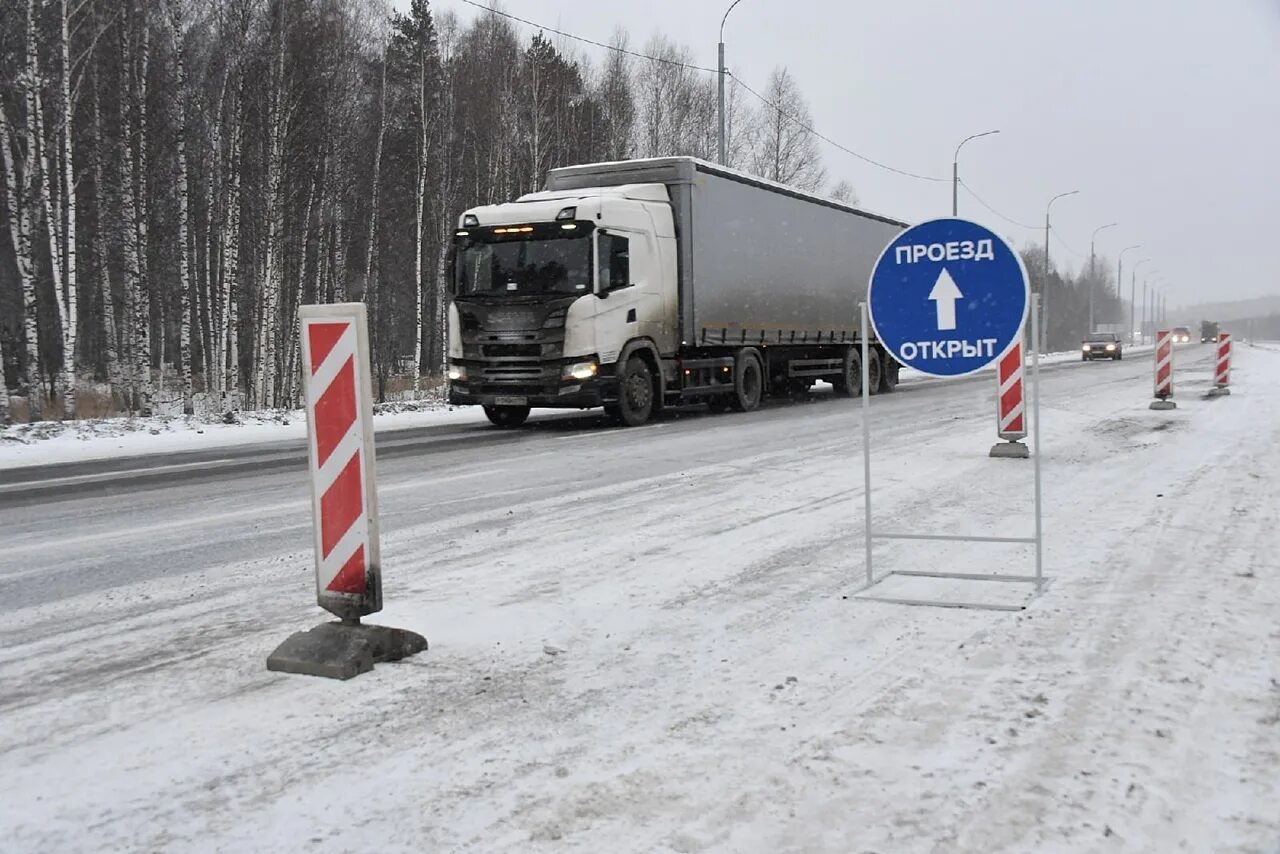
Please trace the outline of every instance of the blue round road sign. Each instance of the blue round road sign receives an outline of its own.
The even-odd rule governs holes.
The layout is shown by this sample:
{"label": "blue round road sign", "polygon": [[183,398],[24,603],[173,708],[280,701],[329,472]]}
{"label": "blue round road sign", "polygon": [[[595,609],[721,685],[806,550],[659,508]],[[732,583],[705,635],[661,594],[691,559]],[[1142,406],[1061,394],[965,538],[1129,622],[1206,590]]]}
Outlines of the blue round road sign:
{"label": "blue round road sign", "polygon": [[962,376],[983,369],[1004,354],[1022,332],[1029,304],[1029,281],[1020,257],[1002,238],[982,225],[967,220],[947,218],[922,223],[905,230],[882,253],[872,273],[868,298],[869,316],[878,339],[900,363],[933,376]]}

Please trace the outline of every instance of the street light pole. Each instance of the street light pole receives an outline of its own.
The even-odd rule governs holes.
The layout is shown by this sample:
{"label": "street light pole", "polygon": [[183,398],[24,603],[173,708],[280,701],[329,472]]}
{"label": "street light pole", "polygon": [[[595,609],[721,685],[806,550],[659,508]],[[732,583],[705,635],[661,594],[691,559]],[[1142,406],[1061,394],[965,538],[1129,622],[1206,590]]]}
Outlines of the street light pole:
{"label": "street light pole", "polygon": [[1087,334],[1092,334],[1095,328],[1095,243],[1098,233],[1109,228],[1114,227],[1119,224],[1115,222],[1098,227],[1091,236],[1090,251],[1090,266],[1088,300],[1088,327]]}
{"label": "street light pole", "polygon": [[[1122,281],[1123,257],[1126,252],[1136,249],[1141,248],[1141,244],[1136,244],[1131,246],[1126,247],[1119,252],[1117,271],[1117,295],[1119,298],[1122,293]],[[1129,315],[1129,334],[1128,336],[1129,344],[1133,345],[1134,308],[1131,297]]]}
{"label": "street light pole", "polygon": [[1041,342],[1045,352],[1048,352],[1048,319],[1050,255],[1050,213],[1053,203],[1059,199],[1078,194],[1078,189],[1059,194],[1050,199],[1046,207],[1045,230],[1044,275],[1042,286],[1041,309],[1041,314],[1043,329],[1041,336]]}
{"label": "street light pole", "polygon": [[[1146,344],[1147,330],[1148,326],[1156,323],[1155,308],[1157,298],[1155,285],[1161,281],[1157,278],[1162,273],[1157,269],[1149,272],[1144,278],[1143,325],[1141,329],[1142,343]],[[1147,295],[1148,282],[1150,282],[1150,296]]]}
{"label": "street light pole", "polygon": [[718,158],[720,165],[727,166],[726,139],[725,82],[726,71],[725,62],[725,47],[723,39],[723,30],[729,14],[741,0],[734,0],[723,15],[720,31],[718,47]]}
{"label": "street light pole", "polygon": [[1146,344],[1146,331],[1150,306],[1148,298],[1148,280],[1144,276],[1144,283],[1142,295],[1142,319],[1140,329],[1140,343]]}
{"label": "street light pole", "polygon": [[1130,343],[1133,344],[1133,333],[1132,328],[1135,318],[1134,314],[1136,307],[1136,273],[1139,267],[1151,260],[1148,258],[1143,258],[1136,262],[1131,273],[1130,323],[1131,327],[1130,339]]}
{"label": "street light pole", "polygon": [[953,159],[953,182],[952,217],[958,216],[958,159],[961,148],[969,141],[982,137],[991,135],[1000,134],[999,129],[985,132],[972,135],[966,138],[957,146]]}

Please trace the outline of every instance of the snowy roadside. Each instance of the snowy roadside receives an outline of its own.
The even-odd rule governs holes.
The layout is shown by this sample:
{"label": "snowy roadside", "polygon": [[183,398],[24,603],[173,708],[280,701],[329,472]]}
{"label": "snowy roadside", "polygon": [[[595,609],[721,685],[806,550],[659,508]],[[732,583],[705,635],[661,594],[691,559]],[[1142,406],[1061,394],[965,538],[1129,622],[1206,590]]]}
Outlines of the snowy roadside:
{"label": "snowy roadside", "polygon": [[[300,409],[237,413],[235,424],[217,419],[166,415],[147,418],[118,418],[14,425],[0,430],[0,470],[24,467],[168,453],[300,441],[306,436],[305,414]],[[436,401],[391,403],[375,407],[375,430],[381,432],[451,424],[467,425],[487,423],[479,407],[452,407]],[[1078,351],[1043,355],[1041,365],[1051,365],[1079,361]],[[902,382],[906,387],[929,379],[910,369],[902,370]],[[1150,346],[1129,348],[1128,352],[1139,353],[1151,350]]]}
{"label": "snowy roadside", "polygon": [[[790,419],[724,418],[713,432],[641,427],[623,460],[614,434],[585,432],[457,459],[444,480],[435,463],[389,470],[381,491],[390,591],[380,622],[424,631],[433,647],[423,656],[340,685],[264,672],[261,658],[290,630],[314,623],[307,552],[280,550],[17,609],[0,633],[0,680],[15,687],[1,699],[0,757],[25,773],[0,780],[0,819],[18,850],[100,849],[561,852],[1136,851],[1268,851],[1280,840],[1280,649],[1277,509],[1280,503],[1280,355],[1259,350],[1239,358],[1234,396],[1210,402],[1207,357],[1182,370],[1177,411],[1152,413],[1145,369],[1053,372],[1045,383],[1046,562],[1054,583],[1023,614],[908,608],[852,600],[861,568],[861,459],[855,444],[857,408],[846,404],[807,408]],[[990,458],[989,390],[968,386],[889,398],[875,420],[876,517],[901,528],[981,534],[1027,530],[1029,467]],[[306,528],[306,503],[289,483],[241,506],[209,494],[220,521],[178,491],[153,495],[161,510],[131,507],[140,531],[116,531],[111,511],[79,504],[62,509],[81,526],[62,542],[15,530],[6,549],[33,579],[80,562],[97,568],[105,551],[208,550],[247,526]],[[940,565],[963,572],[1026,572],[1026,551],[910,544],[878,548],[880,568]]]}
{"label": "snowy roadside", "polygon": [[[148,418],[119,418],[13,425],[0,431],[0,469],[145,455],[303,440],[306,435],[306,419],[303,410],[269,410],[237,413],[235,423],[189,416],[156,416]],[[455,408],[437,402],[397,402],[375,407],[375,429],[380,432],[447,424],[477,424],[485,421],[482,411],[473,407]]]}

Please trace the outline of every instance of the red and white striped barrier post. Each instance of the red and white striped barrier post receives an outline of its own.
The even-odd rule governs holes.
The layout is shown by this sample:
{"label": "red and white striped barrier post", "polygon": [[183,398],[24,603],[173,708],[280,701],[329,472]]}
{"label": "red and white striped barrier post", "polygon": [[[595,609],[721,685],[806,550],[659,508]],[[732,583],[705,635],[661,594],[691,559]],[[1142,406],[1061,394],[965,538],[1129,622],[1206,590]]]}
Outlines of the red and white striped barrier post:
{"label": "red and white striped barrier post", "polygon": [[268,658],[268,669],[347,679],[372,668],[374,662],[396,660],[427,648],[423,637],[398,629],[360,624],[360,618],[382,610],[382,595],[372,402],[372,386],[366,312],[364,303],[301,306],[299,313],[307,419],[315,553],[316,591],[318,605],[341,618],[341,622],[323,624],[310,631],[295,633]]}
{"label": "red and white striped barrier post", "polygon": [[1232,337],[1230,333],[1222,332],[1218,335],[1217,348],[1217,354],[1215,376],[1215,386],[1209,393],[1214,396],[1230,395],[1230,366],[1232,346]]}
{"label": "red and white striped barrier post", "polygon": [[318,605],[345,619],[356,619],[381,610],[382,604],[371,393],[371,381],[364,370],[358,370],[358,350],[368,351],[362,304],[341,307],[361,309],[336,318],[328,306],[305,306],[300,309],[303,361],[303,382],[307,408]]}
{"label": "red and white striped barrier post", "polygon": [[1030,449],[1020,441],[1027,436],[1026,422],[1024,353],[1022,343],[1019,338],[997,363],[997,435],[1003,441],[991,447],[990,456],[1008,458],[1028,458]]}
{"label": "red and white striped barrier post", "polygon": [[1167,410],[1176,408],[1176,403],[1172,400],[1173,394],[1173,344],[1171,330],[1159,330],[1156,334],[1155,363],[1155,382],[1154,395],[1156,399],[1150,404],[1150,408],[1156,410]]}

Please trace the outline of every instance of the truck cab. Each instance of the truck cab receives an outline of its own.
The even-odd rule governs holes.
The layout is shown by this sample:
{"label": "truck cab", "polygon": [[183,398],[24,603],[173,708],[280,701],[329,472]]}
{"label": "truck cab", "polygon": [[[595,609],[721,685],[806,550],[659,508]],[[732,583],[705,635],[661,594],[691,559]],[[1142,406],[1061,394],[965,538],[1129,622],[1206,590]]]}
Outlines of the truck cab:
{"label": "truck cab", "polygon": [[661,405],[660,385],[654,383],[663,355],[674,352],[678,303],[675,235],[668,191],[663,184],[635,184],[581,191],[538,192],[511,203],[470,208],[462,214],[454,237],[451,300],[448,319],[449,401],[456,405],[480,404],[491,421],[505,428],[523,423],[532,407],[617,409],[621,393],[617,368],[634,354],[643,353],[651,372],[647,388],[633,387],[630,393],[647,397],[649,409]]}

